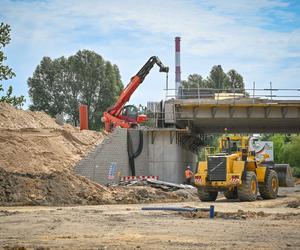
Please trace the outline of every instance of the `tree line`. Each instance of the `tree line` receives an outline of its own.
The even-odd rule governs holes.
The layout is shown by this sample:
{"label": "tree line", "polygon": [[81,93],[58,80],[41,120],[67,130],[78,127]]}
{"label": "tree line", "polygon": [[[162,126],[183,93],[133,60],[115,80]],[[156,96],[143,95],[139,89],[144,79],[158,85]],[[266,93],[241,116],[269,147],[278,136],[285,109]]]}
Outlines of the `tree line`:
{"label": "tree line", "polygon": [[196,88],[194,89],[201,88],[225,89],[237,90],[237,92],[243,92],[244,88],[245,88],[244,81],[242,75],[237,72],[236,70],[232,69],[225,73],[221,65],[216,65],[214,66],[213,66],[207,78],[203,78],[200,74],[195,73],[188,76],[187,80],[183,80],[181,84],[183,89],[184,88]]}
{"label": "tree line", "polygon": [[36,111],[44,111],[52,116],[63,113],[69,122],[76,126],[79,124],[79,104],[85,104],[88,106],[89,120],[89,125],[90,129],[99,129],[101,125],[101,118],[104,111],[115,102],[123,87],[120,74],[118,67],[110,62],[105,60],[95,52],[87,50],[80,50],[75,54],[67,58],[63,57],[52,59],[49,57],[44,57],[33,73],[32,77],[28,78],[29,94],[32,101],[30,109]]}

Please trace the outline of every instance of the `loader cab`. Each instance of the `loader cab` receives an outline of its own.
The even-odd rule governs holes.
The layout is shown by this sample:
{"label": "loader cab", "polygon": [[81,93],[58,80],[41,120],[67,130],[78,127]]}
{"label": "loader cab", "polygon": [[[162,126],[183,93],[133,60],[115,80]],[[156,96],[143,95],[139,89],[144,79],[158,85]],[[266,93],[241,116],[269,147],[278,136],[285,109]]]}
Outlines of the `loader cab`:
{"label": "loader cab", "polygon": [[230,154],[234,153],[239,152],[244,148],[247,148],[248,146],[248,140],[246,137],[240,136],[225,136],[221,138],[219,144],[219,150],[221,153]]}
{"label": "loader cab", "polygon": [[221,147],[220,153],[230,154],[238,152],[241,147],[241,142],[238,140],[231,140],[230,137],[226,137],[228,138],[222,138]]}

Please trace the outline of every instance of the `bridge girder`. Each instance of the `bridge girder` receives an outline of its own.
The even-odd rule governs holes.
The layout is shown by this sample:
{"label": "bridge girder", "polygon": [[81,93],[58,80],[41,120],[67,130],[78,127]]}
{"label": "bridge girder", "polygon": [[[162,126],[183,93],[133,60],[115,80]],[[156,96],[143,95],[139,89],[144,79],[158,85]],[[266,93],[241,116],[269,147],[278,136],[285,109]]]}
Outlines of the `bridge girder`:
{"label": "bridge girder", "polygon": [[223,133],[225,128],[234,133],[300,133],[300,101],[280,101],[276,100],[271,102],[263,101],[256,103],[251,102],[247,99],[232,103],[230,100],[224,100],[220,102],[216,102],[211,100],[196,100],[174,100],[165,103],[165,110],[169,112],[166,116],[168,118],[167,122],[176,124],[177,127],[182,128],[188,127],[197,133]]}

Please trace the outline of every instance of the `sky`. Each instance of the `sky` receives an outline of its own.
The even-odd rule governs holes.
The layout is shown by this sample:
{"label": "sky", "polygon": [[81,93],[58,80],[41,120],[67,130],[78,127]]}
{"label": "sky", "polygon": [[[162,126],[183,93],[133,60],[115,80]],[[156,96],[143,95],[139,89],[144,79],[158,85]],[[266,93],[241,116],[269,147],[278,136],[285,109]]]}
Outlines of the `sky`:
{"label": "sky", "polygon": [[[11,43],[4,49],[7,59],[6,64],[13,68],[17,77],[5,82],[4,86],[13,85],[15,95],[25,95],[27,101],[25,107],[29,105],[31,101],[28,95],[27,80],[32,74],[44,55],[53,58],[73,55],[79,50],[88,49],[96,52],[119,67],[124,85],[128,83],[131,77],[137,73],[150,56],[157,55],[165,65],[170,66],[169,81],[169,88],[175,88],[175,53],[174,40],[175,36],[181,36],[181,63],[182,79],[186,79],[189,74],[196,73],[206,77],[213,65],[222,65],[225,72],[235,68],[243,77],[247,88],[251,88],[254,80],[258,88],[268,88],[271,81],[274,88],[300,88],[300,0],[227,0],[151,0],[86,0],[52,0],[31,1],[11,0],[0,0],[0,21],[11,25]],[[132,97],[129,103],[145,105],[149,101],[159,101],[165,98],[166,77],[155,67]]]}

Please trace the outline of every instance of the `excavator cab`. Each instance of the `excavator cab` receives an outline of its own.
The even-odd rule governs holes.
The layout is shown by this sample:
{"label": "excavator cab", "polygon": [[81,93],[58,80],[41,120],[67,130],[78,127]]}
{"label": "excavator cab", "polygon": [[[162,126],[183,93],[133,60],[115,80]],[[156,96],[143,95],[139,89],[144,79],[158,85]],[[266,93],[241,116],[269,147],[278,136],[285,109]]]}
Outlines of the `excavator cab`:
{"label": "excavator cab", "polygon": [[140,114],[139,110],[136,106],[132,105],[126,105],[122,110],[122,111],[120,115],[120,119],[121,119],[129,123],[133,124],[133,125],[142,123],[143,122],[147,121],[147,116],[143,114]]}
{"label": "excavator cab", "polygon": [[132,105],[127,105],[126,107],[125,105],[121,113],[120,118],[125,121],[130,122],[135,122],[137,120],[138,114],[138,110],[136,106]]}

